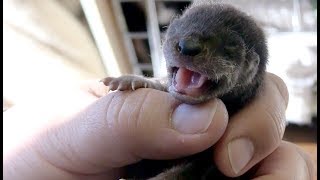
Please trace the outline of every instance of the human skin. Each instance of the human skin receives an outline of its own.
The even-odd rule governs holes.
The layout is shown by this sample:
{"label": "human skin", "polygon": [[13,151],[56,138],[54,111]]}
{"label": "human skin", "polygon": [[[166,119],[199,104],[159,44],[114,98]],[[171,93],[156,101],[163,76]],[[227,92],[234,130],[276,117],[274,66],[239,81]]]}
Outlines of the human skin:
{"label": "human skin", "polygon": [[222,101],[215,99],[204,104],[194,106],[182,104],[167,93],[151,89],[141,89],[131,92],[112,92],[107,94],[108,88],[98,81],[88,82],[80,88],[74,87],[66,87],[62,90],[56,89],[48,90],[47,96],[42,96],[27,104],[18,105],[4,112],[4,179],[115,179],[120,178],[123,167],[145,158],[152,159],[172,159],[194,154],[214,145],[213,161],[224,174],[233,177],[241,175],[253,169],[252,178],[259,179],[316,179],[316,172],[315,167],[309,155],[292,143],[281,140],[285,129],[285,111],[288,101],[288,93],[285,85],[281,79],[269,73],[265,79],[264,88],[254,100],[242,110],[230,119]]}

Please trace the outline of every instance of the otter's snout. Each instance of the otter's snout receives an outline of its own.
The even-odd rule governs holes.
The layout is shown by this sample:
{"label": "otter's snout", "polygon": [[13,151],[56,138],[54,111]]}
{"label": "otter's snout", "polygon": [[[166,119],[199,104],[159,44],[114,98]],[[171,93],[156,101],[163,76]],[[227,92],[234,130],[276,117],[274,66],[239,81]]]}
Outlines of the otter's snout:
{"label": "otter's snout", "polygon": [[194,56],[200,53],[202,49],[202,47],[199,41],[199,40],[188,38],[190,39],[182,39],[178,42],[177,46],[177,50],[183,55],[192,56]]}

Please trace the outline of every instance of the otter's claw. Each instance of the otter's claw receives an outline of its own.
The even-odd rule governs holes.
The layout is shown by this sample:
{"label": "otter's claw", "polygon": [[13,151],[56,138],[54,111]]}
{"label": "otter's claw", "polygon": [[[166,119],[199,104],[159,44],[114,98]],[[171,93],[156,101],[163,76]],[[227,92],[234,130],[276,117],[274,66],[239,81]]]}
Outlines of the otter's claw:
{"label": "otter's claw", "polygon": [[109,90],[113,90],[111,91],[117,90],[121,91],[130,90],[135,90],[141,88],[147,88],[151,86],[150,83],[152,83],[152,82],[142,77],[131,75],[127,75],[116,78],[112,77],[107,77],[99,81],[102,82],[107,86],[109,86]]}

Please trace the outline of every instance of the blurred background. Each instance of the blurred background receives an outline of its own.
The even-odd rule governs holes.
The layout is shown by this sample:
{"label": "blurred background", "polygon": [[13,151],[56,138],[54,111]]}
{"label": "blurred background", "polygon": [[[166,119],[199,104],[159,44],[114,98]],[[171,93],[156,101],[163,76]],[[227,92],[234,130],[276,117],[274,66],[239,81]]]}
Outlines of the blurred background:
{"label": "blurred background", "polygon": [[[4,38],[4,95],[3,110],[10,108],[15,104],[29,102],[34,97],[43,92],[43,87],[49,87],[59,83],[62,88],[68,84],[90,79],[100,79],[106,76],[119,76],[123,74],[138,74],[150,77],[160,77],[166,75],[165,64],[161,48],[161,42],[167,26],[172,18],[180,14],[193,0],[38,0],[4,0],[4,18],[3,22]],[[302,143],[310,142],[316,144],[317,104],[317,0],[219,0],[219,2],[231,3],[254,17],[265,31],[268,39],[269,53],[268,71],[276,74],[282,78],[287,84],[290,96],[287,112],[288,125],[285,138]],[[308,150],[316,153],[314,149]]]}

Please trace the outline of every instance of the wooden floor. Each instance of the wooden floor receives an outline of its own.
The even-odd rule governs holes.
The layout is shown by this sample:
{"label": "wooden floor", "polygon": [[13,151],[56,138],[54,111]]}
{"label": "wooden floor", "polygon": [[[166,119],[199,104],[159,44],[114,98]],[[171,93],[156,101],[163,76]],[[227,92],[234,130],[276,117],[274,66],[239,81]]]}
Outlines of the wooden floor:
{"label": "wooden floor", "polygon": [[285,140],[292,142],[298,145],[303,148],[306,152],[310,153],[310,154],[315,162],[316,164],[317,160],[317,129],[316,127],[302,126],[293,125],[289,125],[288,127],[287,125],[286,131],[284,137]]}

